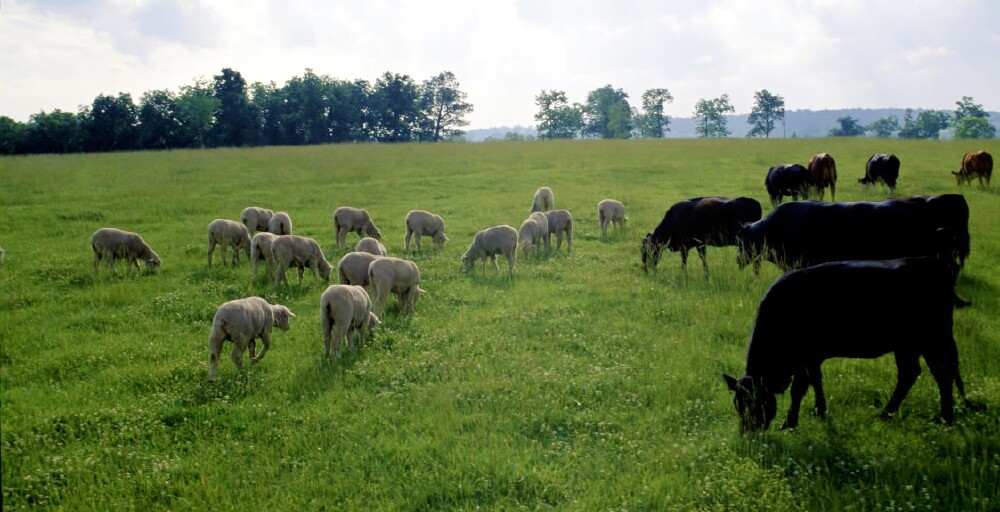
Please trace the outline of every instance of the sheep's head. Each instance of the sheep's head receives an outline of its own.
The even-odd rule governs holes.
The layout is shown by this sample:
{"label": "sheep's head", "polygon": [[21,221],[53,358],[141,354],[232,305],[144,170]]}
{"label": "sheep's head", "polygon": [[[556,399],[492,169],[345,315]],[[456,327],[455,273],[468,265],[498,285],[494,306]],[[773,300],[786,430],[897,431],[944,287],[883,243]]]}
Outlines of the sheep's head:
{"label": "sheep's head", "polygon": [[156,252],[150,249],[144,260],[145,265],[148,270],[153,271],[159,268],[161,264],[161,260]]}
{"label": "sheep's head", "polygon": [[443,231],[437,231],[433,236],[433,241],[437,246],[442,246],[449,240]]}
{"label": "sheep's head", "polygon": [[273,324],[280,329],[286,331],[291,327],[289,326],[290,318],[297,316],[286,307],[282,305],[272,305],[273,319]]}
{"label": "sheep's head", "polygon": [[376,239],[377,240],[381,240],[382,236],[379,229],[372,222],[368,222],[364,229],[366,235]]}
{"label": "sheep's head", "polygon": [[368,328],[373,329],[381,325],[381,322],[378,316],[373,312],[369,312],[368,323]]}
{"label": "sheep's head", "polygon": [[329,281],[331,275],[332,269],[331,265],[323,258],[319,258],[318,267],[319,272],[322,277],[327,281]]}
{"label": "sheep's head", "polygon": [[473,267],[475,261],[475,257],[474,253],[471,248],[465,252],[461,258],[463,265],[463,271],[467,272],[471,271]]}

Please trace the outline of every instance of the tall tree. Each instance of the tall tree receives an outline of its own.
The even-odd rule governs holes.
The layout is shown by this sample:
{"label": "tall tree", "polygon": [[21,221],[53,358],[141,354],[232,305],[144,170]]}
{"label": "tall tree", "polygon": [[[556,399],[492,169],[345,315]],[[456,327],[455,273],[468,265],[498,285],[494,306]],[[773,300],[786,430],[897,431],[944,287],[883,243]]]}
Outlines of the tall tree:
{"label": "tall tree", "polygon": [[283,88],[284,112],[283,123],[287,142],[293,144],[318,144],[330,141],[330,131],[328,114],[327,91],[330,80],[328,77],[315,74],[312,70],[307,68],[302,76],[296,76],[290,79]]}
{"label": "tall tree", "polygon": [[369,111],[374,137],[380,142],[404,142],[413,140],[414,131],[421,125],[422,116],[418,106],[419,93],[418,88],[412,78],[404,74],[397,74],[386,72],[376,80],[369,102]]}
{"label": "tall tree", "polygon": [[859,120],[850,116],[837,118],[838,125],[830,130],[829,135],[835,137],[851,137],[864,135],[865,131],[864,127],[860,124]]}
{"label": "tall tree", "polygon": [[204,148],[208,143],[209,136],[215,121],[215,113],[219,105],[219,101],[214,94],[211,84],[202,80],[197,80],[192,85],[181,86],[181,92],[176,101],[177,109],[177,118],[180,125],[179,136],[184,146]]}
{"label": "tall tree", "polygon": [[86,149],[92,151],[108,151],[133,149],[137,147],[139,138],[138,127],[138,111],[129,93],[120,93],[117,97],[103,94],[96,96],[89,109],[82,109],[80,116],[83,128],[86,135]]}
{"label": "tall tree", "polygon": [[971,96],[963,96],[960,100],[956,102],[956,109],[954,113],[954,120],[956,123],[963,118],[970,117],[988,119],[989,115],[981,104],[977,104]]}
{"label": "tall tree", "polygon": [[291,142],[286,138],[285,133],[284,119],[286,114],[284,95],[284,90],[276,86],[275,82],[264,83],[256,82],[250,86],[250,98],[256,118],[255,123],[258,144],[269,145],[290,144]]}
{"label": "tall tree", "polygon": [[343,81],[337,80],[330,83],[328,87],[327,96],[330,135],[333,142],[357,141],[369,140],[370,136],[368,132],[368,103],[371,92],[371,85],[365,80]]}
{"label": "tall tree", "polygon": [[662,138],[669,129],[670,119],[665,113],[665,104],[673,101],[673,97],[667,88],[655,88],[644,91],[641,100],[643,110],[641,114],[637,113],[633,115],[640,136],[650,138]]}
{"label": "tall tree", "polygon": [[25,129],[24,138],[24,153],[66,153],[83,151],[85,138],[80,120],[76,114],[56,109],[49,113],[41,112],[31,116]]}
{"label": "tall tree", "polygon": [[700,99],[696,104],[694,114],[696,120],[696,132],[699,136],[704,138],[717,137],[725,137],[729,135],[728,124],[725,114],[735,112],[735,108],[730,103],[728,94],[724,94],[719,97],[712,99]]}
{"label": "tall tree", "polygon": [[965,116],[958,120],[955,126],[955,137],[963,139],[993,138],[996,137],[996,128],[989,122],[987,118],[970,116]]}
{"label": "tall tree", "polygon": [[899,121],[896,116],[886,116],[888,117],[881,118],[869,124],[865,129],[866,132],[881,138],[887,138],[892,137],[893,134],[900,129]]}
{"label": "tall tree", "polygon": [[168,90],[154,90],[144,93],[138,113],[140,147],[154,149],[162,149],[176,147],[184,144],[179,135],[180,122],[177,116],[177,106],[175,94]]}
{"label": "tall tree", "polygon": [[422,133],[424,137],[434,142],[439,141],[444,137],[460,136],[463,132],[460,128],[469,124],[464,117],[473,111],[473,106],[466,101],[467,94],[459,89],[460,84],[453,73],[449,71],[445,71],[423,82],[420,89],[420,104],[423,120]]}
{"label": "tall tree", "polygon": [[584,127],[582,131],[585,135],[607,139],[614,138],[627,138],[631,136],[632,128],[632,110],[627,100],[629,96],[621,89],[614,89],[611,85],[607,85],[590,92],[583,108]]}
{"label": "tall tree", "polygon": [[747,135],[750,137],[761,136],[769,138],[770,133],[775,129],[777,120],[783,120],[785,115],[785,103],[782,96],[770,93],[768,90],[765,89],[755,92],[754,99],[754,104],[747,121],[752,126]]}
{"label": "tall tree", "polygon": [[899,135],[902,138],[919,138],[934,139],[938,138],[941,130],[948,128],[951,116],[948,113],[940,111],[922,111],[914,119],[909,108],[904,116],[903,126],[900,130]]}
{"label": "tall tree", "polygon": [[0,154],[7,154],[5,155],[15,154],[23,151],[24,139],[26,128],[24,124],[5,116],[0,116]]}
{"label": "tall tree", "polygon": [[583,107],[577,103],[570,104],[564,91],[554,90],[549,91],[543,90],[536,97],[536,103],[539,109],[534,118],[538,123],[536,128],[539,138],[551,139],[562,138],[575,138],[583,128]]}
{"label": "tall tree", "polygon": [[224,146],[240,146],[253,143],[255,136],[255,128],[254,117],[246,90],[246,82],[239,72],[225,67],[219,75],[213,76],[213,93],[218,102],[215,114],[215,123],[212,136],[215,145]]}

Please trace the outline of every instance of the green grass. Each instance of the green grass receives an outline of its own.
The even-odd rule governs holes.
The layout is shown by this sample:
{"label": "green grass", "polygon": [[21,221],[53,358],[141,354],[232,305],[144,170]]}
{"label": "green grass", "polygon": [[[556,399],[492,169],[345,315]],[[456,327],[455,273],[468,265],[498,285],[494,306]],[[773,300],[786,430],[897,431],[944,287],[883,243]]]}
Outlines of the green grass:
{"label": "green grass", "polygon": [[[966,150],[983,148],[1000,155],[1000,143],[846,140],[581,142],[409,145],[358,145],[1,158],[0,177],[4,224],[0,237],[8,259],[0,269],[0,361],[3,509],[45,508],[96,510],[444,509],[707,510],[997,510],[1000,506],[1000,197],[997,189],[962,188],[971,206],[972,254],[958,288],[975,306],[957,312],[955,331],[969,394],[989,407],[981,414],[960,409],[954,427],[936,425],[937,390],[925,371],[893,422],[875,420],[895,381],[894,360],[831,360],[824,367],[831,418],[824,422],[805,413],[798,430],[742,437],[721,372],[741,373],[757,302],[779,272],[766,264],[760,277],[736,269],[734,249],[709,249],[710,280],[703,279],[695,254],[688,277],[679,273],[679,256],[667,253],[657,274],[642,274],[638,242],[674,201],[698,195],[749,195],[767,203],[762,180],[768,166],[828,150],[838,159],[840,200],[882,200],[885,189],[863,190],[856,181],[870,152],[893,151],[903,160],[899,195],[956,192],[951,175]],[[246,262],[238,269],[205,268],[206,225],[214,218],[236,218],[248,204],[290,211],[298,234],[316,237],[334,262],[331,213],[339,205],[363,206],[373,213],[393,254],[402,252],[403,215],[414,207],[443,214],[451,241],[441,253],[417,257],[428,294],[412,318],[399,318],[393,305],[371,345],[333,365],[323,362],[317,301],[325,286],[311,278],[282,290],[250,281]],[[534,188],[544,184],[555,189],[557,206],[573,210],[576,220],[576,252],[542,261],[519,261],[513,283],[492,273],[463,276],[458,258],[477,229],[504,222],[516,226],[526,217]],[[261,364],[239,374],[224,357],[220,383],[207,383],[207,337],[215,307],[226,300],[256,294],[287,305],[298,314],[289,332],[275,332],[275,346]],[[146,276],[91,277],[89,235],[103,225],[141,232],[165,261],[160,273]],[[623,200],[632,226],[608,243],[600,241],[594,204],[605,196]],[[779,424],[787,406],[787,394],[779,403]]]}

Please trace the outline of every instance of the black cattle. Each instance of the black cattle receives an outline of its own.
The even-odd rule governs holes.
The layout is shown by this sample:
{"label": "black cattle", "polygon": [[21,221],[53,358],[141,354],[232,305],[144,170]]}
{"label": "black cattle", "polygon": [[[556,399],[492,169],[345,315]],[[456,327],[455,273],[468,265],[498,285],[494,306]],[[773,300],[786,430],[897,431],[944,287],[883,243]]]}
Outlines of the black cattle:
{"label": "black cattle", "polygon": [[735,245],[737,232],[744,223],[752,222],[761,218],[762,212],[761,206],[756,200],[745,197],[730,199],[722,197],[699,197],[675,203],[666,213],[660,223],[653,232],[647,234],[642,243],[642,260],[644,272],[651,264],[654,269],[658,263],[663,248],[681,252],[682,268],[686,270],[687,252],[692,248],[696,248],[701,259],[707,276],[708,271],[705,256],[706,246],[720,246]]}
{"label": "black cattle", "polygon": [[892,192],[895,190],[896,184],[899,176],[900,162],[896,155],[892,154],[873,154],[868,160],[866,167],[866,172],[864,177],[858,180],[860,184],[875,184],[880,181],[886,184]]}
{"label": "black cattle", "polygon": [[[766,218],[740,229],[738,235],[740,268],[752,262],[757,270],[761,257],[786,270],[832,261],[889,259],[903,257],[936,255],[944,250],[962,266],[970,251],[968,224],[969,208],[963,196],[955,193],[936,196],[920,196],[876,202],[832,203],[801,201],[780,205]],[[942,228],[949,230],[951,238],[943,243],[937,231]]]}
{"label": "black cattle", "polygon": [[743,430],[766,430],[776,414],[776,394],[782,394],[791,384],[791,402],[784,428],[795,428],[801,401],[810,386],[814,388],[816,412],[822,417],[827,410],[822,386],[821,363],[833,357],[874,358],[894,352],[898,371],[896,387],[883,412],[884,417],[892,417],[920,373],[919,357],[924,358],[940,389],[940,417],[949,424],[954,420],[952,382],[956,384],[961,397],[969,406],[960,374],[958,352],[952,331],[955,269],[951,262],[937,258],[908,258],[882,261],[831,262],[787,273],[774,283],[761,301],[749,346],[745,376],[739,379],[722,375],[732,392]]}
{"label": "black cattle", "polygon": [[783,164],[769,168],[765,181],[765,186],[773,205],[781,202],[784,196],[790,196],[795,200],[807,198],[810,189],[816,186],[812,173],[801,164]]}

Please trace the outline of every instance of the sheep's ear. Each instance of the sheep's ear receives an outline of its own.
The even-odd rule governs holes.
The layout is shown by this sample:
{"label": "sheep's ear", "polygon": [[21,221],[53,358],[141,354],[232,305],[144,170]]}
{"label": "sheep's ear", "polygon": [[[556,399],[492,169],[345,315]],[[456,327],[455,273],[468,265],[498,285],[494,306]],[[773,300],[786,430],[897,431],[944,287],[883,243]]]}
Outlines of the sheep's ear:
{"label": "sheep's ear", "polygon": [[738,380],[733,377],[726,374],[721,374],[728,387],[731,391],[736,392],[738,385]]}
{"label": "sheep's ear", "polygon": [[294,318],[297,316],[286,307],[285,309],[284,307],[285,312],[287,313],[289,317]]}

